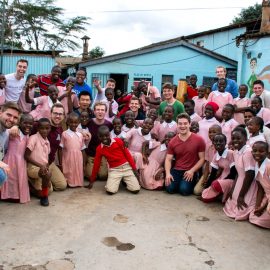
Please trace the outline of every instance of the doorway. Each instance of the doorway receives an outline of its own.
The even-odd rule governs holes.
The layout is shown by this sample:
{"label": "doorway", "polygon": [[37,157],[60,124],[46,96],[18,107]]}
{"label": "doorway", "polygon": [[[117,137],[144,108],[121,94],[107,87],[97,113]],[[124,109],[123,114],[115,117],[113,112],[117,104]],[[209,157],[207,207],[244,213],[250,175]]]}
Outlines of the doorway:
{"label": "doorway", "polygon": [[128,74],[119,74],[111,73],[110,76],[110,78],[112,78],[116,81],[116,85],[115,90],[120,89],[122,93],[128,91],[128,78],[129,78]]}

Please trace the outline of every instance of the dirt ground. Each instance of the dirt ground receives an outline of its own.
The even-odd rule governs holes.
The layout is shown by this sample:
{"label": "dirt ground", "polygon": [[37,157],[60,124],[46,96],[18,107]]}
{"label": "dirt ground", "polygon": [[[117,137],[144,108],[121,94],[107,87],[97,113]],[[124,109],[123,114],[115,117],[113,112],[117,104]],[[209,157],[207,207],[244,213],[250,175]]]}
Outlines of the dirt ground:
{"label": "dirt ground", "polygon": [[0,202],[0,270],[51,270],[126,269],[189,269],[208,270],[213,269],[236,270],[270,269],[269,253],[270,249],[270,231],[259,228],[246,222],[236,222],[226,217],[223,213],[221,204],[204,204],[194,196],[184,197],[163,192],[141,190],[137,195],[131,194],[122,187],[117,195],[109,196],[104,191],[104,182],[98,182],[91,191],[84,188],[69,189],[63,192],[55,192],[50,195],[50,207],[41,207],[38,200],[33,197],[30,203],[23,205],[11,203]]}

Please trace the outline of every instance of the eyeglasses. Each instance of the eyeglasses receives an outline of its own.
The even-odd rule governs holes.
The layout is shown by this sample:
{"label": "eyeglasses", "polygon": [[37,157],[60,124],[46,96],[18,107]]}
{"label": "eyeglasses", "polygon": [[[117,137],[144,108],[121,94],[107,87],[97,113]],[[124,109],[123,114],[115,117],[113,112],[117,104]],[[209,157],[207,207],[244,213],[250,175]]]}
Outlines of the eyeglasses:
{"label": "eyeglasses", "polygon": [[52,112],[53,115],[58,116],[63,116],[65,114],[62,113]]}

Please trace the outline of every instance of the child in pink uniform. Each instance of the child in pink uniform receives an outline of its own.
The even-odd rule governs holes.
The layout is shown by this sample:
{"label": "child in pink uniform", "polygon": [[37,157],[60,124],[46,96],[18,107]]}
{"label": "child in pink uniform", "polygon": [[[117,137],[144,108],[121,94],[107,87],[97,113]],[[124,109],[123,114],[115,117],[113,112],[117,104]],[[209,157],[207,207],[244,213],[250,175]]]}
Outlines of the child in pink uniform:
{"label": "child in pink uniform", "polygon": [[80,122],[79,117],[76,113],[71,113],[68,117],[67,122],[69,129],[63,132],[61,139],[60,145],[62,149],[60,152],[60,160],[59,162],[63,169],[63,173],[68,182],[69,187],[79,187],[83,186],[83,181],[84,177],[83,175],[86,159],[84,152],[85,146],[83,137],[81,133],[77,132],[77,128]]}
{"label": "child in pink uniform", "polygon": [[247,134],[244,128],[238,127],[233,130],[232,135],[232,145],[235,149],[233,154],[234,158],[235,167],[238,175],[233,187],[230,193],[223,209],[227,216],[236,220],[247,220],[251,212],[254,208],[256,200],[257,185],[254,179],[255,173],[255,162],[252,156],[251,149],[250,147],[246,145],[247,138]]}
{"label": "child in pink uniform", "polygon": [[[168,132],[165,136],[164,140],[162,143],[154,141],[146,141],[144,144],[142,153],[138,153],[136,160],[137,161],[136,166],[139,171],[140,176],[139,179],[140,184],[143,188],[151,190],[159,190],[163,188],[164,182],[164,164],[167,152],[167,147],[169,142],[176,134],[172,132]],[[149,150],[151,152],[149,156],[148,155]]]}
{"label": "child in pink uniform", "polygon": [[163,142],[164,139],[166,134],[169,132],[177,133],[177,124],[173,119],[174,115],[174,111],[173,106],[169,105],[165,107],[163,114],[163,119],[164,121],[155,125],[151,132],[154,136],[159,142]]}
{"label": "child in pink uniform", "polygon": [[221,120],[222,110],[225,104],[233,104],[233,99],[232,95],[228,92],[225,92],[226,84],[226,79],[222,79],[224,78],[218,80],[218,90],[214,91],[211,92],[208,97],[208,102],[214,102],[218,104],[219,108],[217,112],[216,113],[216,117],[219,121]]}
{"label": "child in pink uniform", "polygon": [[64,108],[66,116],[73,111],[73,108],[77,108],[79,107],[79,103],[78,98],[74,90],[72,90],[76,82],[76,79],[73,77],[68,77],[67,80],[66,85],[65,87],[61,86],[57,86],[58,90],[59,90],[58,95],[58,99],[62,104]]}
{"label": "child in pink uniform", "polygon": [[222,117],[223,121],[221,123],[222,132],[227,138],[227,143],[230,144],[231,140],[231,133],[233,129],[239,125],[239,123],[235,121],[234,117],[233,119],[234,113],[234,106],[231,104],[226,104],[223,108],[222,113]]}
{"label": "child in pink uniform", "polygon": [[215,117],[215,113],[218,109],[219,108],[217,104],[213,102],[210,102],[206,104],[205,109],[205,118],[198,122],[199,124],[199,130],[198,135],[199,135],[204,139],[205,143],[208,143],[209,141],[208,133],[211,126],[216,125],[214,124],[220,125],[216,118]]}
{"label": "child in pink uniform", "polygon": [[194,121],[191,122],[190,130],[192,133],[197,134],[199,131],[199,126],[198,122]]}
{"label": "child in pink uniform", "polygon": [[211,163],[211,173],[206,184],[206,188],[202,193],[202,200],[205,202],[209,202],[214,201],[220,194],[224,194],[223,195],[222,203],[226,199],[233,185],[234,180],[233,182],[232,178],[234,178],[236,174],[233,157],[233,151],[225,147],[227,142],[225,134],[218,134],[214,136],[213,142],[215,147],[216,153]]}
{"label": "child in pink uniform", "polygon": [[158,119],[158,113],[156,109],[149,109],[147,113],[147,118],[151,118],[153,120],[154,126],[158,123],[160,122],[156,119]]}
{"label": "child in pink uniform", "polygon": [[258,141],[261,141],[266,142],[265,137],[263,133],[264,122],[263,122],[262,118],[256,116],[252,118],[247,122],[247,128],[249,132],[248,137],[247,145],[249,145],[252,149],[253,144]]}
{"label": "child in pink uniform", "polygon": [[89,131],[88,126],[90,119],[89,113],[86,111],[82,111],[79,117],[80,119],[80,123],[78,127],[77,126],[77,131],[81,133],[83,136],[86,147],[88,147],[90,141],[92,136]]}
{"label": "child in pink uniform", "polygon": [[43,206],[49,206],[48,193],[49,195],[49,188],[51,188],[51,183],[50,181],[51,177],[51,173],[49,170],[49,162],[50,144],[47,138],[51,130],[50,120],[46,118],[41,118],[38,122],[38,132],[34,135],[30,136],[27,145],[24,156],[26,161],[28,162],[27,167],[27,171],[31,185],[31,190],[36,196],[40,197],[40,204]]}
{"label": "child in pink uniform", "polygon": [[202,120],[202,119],[194,110],[195,106],[195,102],[192,100],[188,100],[184,102],[184,104],[185,112],[189,115],[192,122],[194,121],[198,122]]}
{"label": "child in pink uniform", "polygon": [[264,125],[270,128],[270,109],[266,108],[263,107],[262,103],[262,99],[260,97],[256,96],[251,100],[251,107],[256,113],[256,115],[262,118],[264,122]]}
{"label": "child in pink uniform", "polygon": [[1,74],[0,75],[0,105],[3,105],[5,102],[6,97],[5,96],[6,80],[5,75]]}
{"label": "child in pink uniform", "polygon": [[142,150],[142,146],[143,142],[152,140],[151,139],[151,136],[150,131],[151,131],[153,127],[153,123],[152,119],[148,118],[146,118],[143,123],[142,127],[135,129],[130,130],[126,135],[126,139],[125,139],[128,145],[128,147],[132,154],[134,152],[139,152],[139,154]]}
{"label": "child in pink uniform", "polygon": [[112,122],[113,126],[113,130],[110,133],[112,139],[116,138],[120,138],[125,139],[126,137],[126,132],[124,131],[122,131],[122,122],[120,118],[115,117]]}
{"label": "child in pink uniform", "polygon": [[4,162],[9,165],[10,169],[7,180],[4,184],[1,190],[1,199],[12,199],[20,202],[21,203],[25,203],[30,201],[29,187],[28,183],[27,168],[27,164],[24,158],[26,147],[30,132],[31,132],[34,121],[32,116],[28,114],[23,114],[20,119],[19,126],[19,136],[9,138],[9,142],[8,149],[7,153],[4,158]]}
{"label": "child in pink uniform", "polygon": [[26,103],[25,95],[26,89],[28,86],[29,90],[29,95],[31,99],[34,99],[35,93],[35,91],[39,91],[37,80],[38,80],[37,76],[34,74],[29,74],[27,77],[25,86],[24,86],[23,90],[20,95],[20,97],[18,101],[18,104],[23,113],[30,113],[32,109],[32,104],[27,102]]}
{"label": "child in pink uniform", "polygon": [[26,86],[25,96],[26,102],[31,103],[37,106],[35,110],[31,111],[30,113],[33,117],[35,121],[39,120],[41,118],[50,118],[51,114],[51,109],[53,105],[54,104],[58,102],[59,103],[60,103],[57,98],[58,98],[58,92],[59,92],[58,88],[54,85],[50,85],[47,90],[48,90],[48,96],[41,96],[37,98],[32,99],[29,95],[30,86]]}
{"label": "child in pink uniform", "polygon": [[255,178],[257,181],[258,187],[256,203],[255,207],[249,217],[249,220],[251,223],[264,228],[270,228],[270,172],[269,174],[270,160],[267,158],[268,154],[268,149],[269,147],[267,143],[258,141],[259,142],[255,142],[252,148],[252,155],[256,161],[255,172]]}
{"label": "child in pink uniform", "polygon": [[244,84],[243,84],[239,86],[239,91],[238,89],[239,95],[239,97],[235,98],[234,97],[234,102],[235,110],[234,119],[240,124],[244,124],[244,115],[245,109],[247,109],[250,105],[250,99],[247,97],[246,97],[248,90],[248,86]]}
{"label": "child in pink uniform", "polygon": [[[146,117],[152,119],[154,124],[152,131],[151,129],[151,134],[152,138],[156,139],[157,140],[158,140],[158,136],[156,135],[157,133],[156,131],[160,124],[160,122],[158,118],[158,115],[157,110],[152,108],[153,109],[149,109],[147,113]],[[144,121],[145,120],[136,120],[137,127],[141,127]]]}
{"label": "child in pink uniform", "polygon": [[200,86],[198,89],[198,96],[193,97],[192,99],[195,103],[194,111],[202,118],[204,117],[204,112],[205,106],[207,103],[207,99],[205,98],[206,88],[205,86]]}
{"label": "child in pink uniform", "polygon": [[133,112],[130,110],[126,112],[125,113],[124,117],[125,123],[122,127],[122,131],[127,132],[131,130],[136,128],[135,116]]}
{"label": "child in pink uniform", "polygon": [[114,89],[110,88],[106,88],[105,91],[105,93],[106,99],[101,100],[102,103],[106,104],[107,110],[106,109],[105,119],[111,122],[112,122],[114,118],[118,112],[118,104],[114,99]]}
{"label": "child in pink uniform", "polygon": [[215,148],[213,144],[213,140],[215,136],[215,135],[223,133],[222,132],[221,128],[219,125],[215,124],[209,128],[209,134],[208,132],[209,139],[207,143],[206,142],[205,159],[205,163],[203,167],[203,174],[200,178],[194,189],[194,194],[200,196],[207,182],[211,169],[210,163],[211,163],[216,152]]}

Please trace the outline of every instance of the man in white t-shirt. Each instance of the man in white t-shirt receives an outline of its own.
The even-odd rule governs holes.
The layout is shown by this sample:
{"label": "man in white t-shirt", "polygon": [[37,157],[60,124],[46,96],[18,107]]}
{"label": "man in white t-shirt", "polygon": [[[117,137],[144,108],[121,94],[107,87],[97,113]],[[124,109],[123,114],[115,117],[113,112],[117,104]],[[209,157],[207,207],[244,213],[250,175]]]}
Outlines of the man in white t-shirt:
{"label": "man in white t-shirt", "polygon": [[17,60],[16,71],[17,72],[5,75],[7,83],[6,86],[6,102],[9,101],[15,102],[17,103],[19,99],[21,93],[25,84],[25,80],[24,76],[27,70],[28,65],[28,61],[24,59]]}

